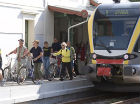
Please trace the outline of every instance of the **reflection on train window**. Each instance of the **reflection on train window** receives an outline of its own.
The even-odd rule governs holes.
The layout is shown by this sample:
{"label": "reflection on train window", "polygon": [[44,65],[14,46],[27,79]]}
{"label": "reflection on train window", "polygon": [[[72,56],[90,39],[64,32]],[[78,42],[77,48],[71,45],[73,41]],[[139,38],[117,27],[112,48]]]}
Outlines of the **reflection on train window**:
{"label": "reflection on train window", "polygon": [[116,18],[105,18],[101,17],[103,18],[95,18],[95,20],[93,26],[93,38],[94,38],[93,40],[95,49],[100,50],[104,50],[104,47],[108,47],[112,50],[126,50],[128,47],[129,42],[133,32],[137,19],[137,18],[130,17]]}

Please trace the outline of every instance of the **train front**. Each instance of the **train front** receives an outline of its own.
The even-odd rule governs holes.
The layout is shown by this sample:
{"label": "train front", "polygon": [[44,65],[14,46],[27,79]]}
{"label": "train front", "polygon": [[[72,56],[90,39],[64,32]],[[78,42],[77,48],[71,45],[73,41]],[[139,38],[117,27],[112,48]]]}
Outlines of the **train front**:
{"label": "train front", "polygon": [[122,85],[127,84],[132,84],[130,85],[136,84],[140,84],[140,37],[139,39],[140,31],[140,17],[139,19],[140,13],[140,3],[130,3],[126,4],[113,4],[109,5],[109,4],[104,5],[100,5],[94,12],[89,19],[88,24],[89,40],[90,46],[90,50],[92,62],[92,64],[89,64],[88,69],[88,76],[95,84],[104,82],[107,83],[113,83]]}

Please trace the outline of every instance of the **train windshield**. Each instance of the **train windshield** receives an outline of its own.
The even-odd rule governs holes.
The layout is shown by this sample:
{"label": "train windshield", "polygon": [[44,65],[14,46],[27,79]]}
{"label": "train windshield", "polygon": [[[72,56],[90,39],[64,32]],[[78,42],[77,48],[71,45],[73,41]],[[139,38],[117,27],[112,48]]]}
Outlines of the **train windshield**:
{"label": "train windshield", "polygon": [[108,16],[98,11],[95,15],[95,18],[93,24],[93,42],[95,50],[127,50],[129,43],[130,40],[138,18],[133,16],[116,16],[108,15]]}

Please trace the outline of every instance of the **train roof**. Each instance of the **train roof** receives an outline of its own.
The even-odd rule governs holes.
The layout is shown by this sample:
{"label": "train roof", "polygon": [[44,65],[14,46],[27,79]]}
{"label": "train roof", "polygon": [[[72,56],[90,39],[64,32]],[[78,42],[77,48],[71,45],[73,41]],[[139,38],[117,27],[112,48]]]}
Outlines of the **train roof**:
{"label": "train roof", "polygon": [[98,9],[121,9],[125,8],[130,9],[139,9],[140,11],[140,2],[130,2],[126,3],[119,3],[107,4],[103,4],[99,5]]}

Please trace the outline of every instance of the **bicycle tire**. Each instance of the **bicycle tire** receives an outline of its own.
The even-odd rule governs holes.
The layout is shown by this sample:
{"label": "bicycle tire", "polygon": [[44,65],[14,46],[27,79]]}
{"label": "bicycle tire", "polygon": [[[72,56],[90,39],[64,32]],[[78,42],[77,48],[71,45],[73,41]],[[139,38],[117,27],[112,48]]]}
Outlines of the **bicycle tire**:
{"label": "bicycle tire", "polygon": [[26,67],[23,67],[18,70],[20,70],[17,76],[17,82],[19,85],[24,83],[25,80],[27,76],[27,71]]}
{"label": "bicycle tire", "polygon": [[6,82],[9,78],[9,68],[5,68],[3,71],[3,77]]}
{"label": "bicycle tire", "polygon": [[49,74],[49,78],[52,80],[55,78],[58,70],[58,66],[53,63],[51,64],[50,64],[48,68]]}

